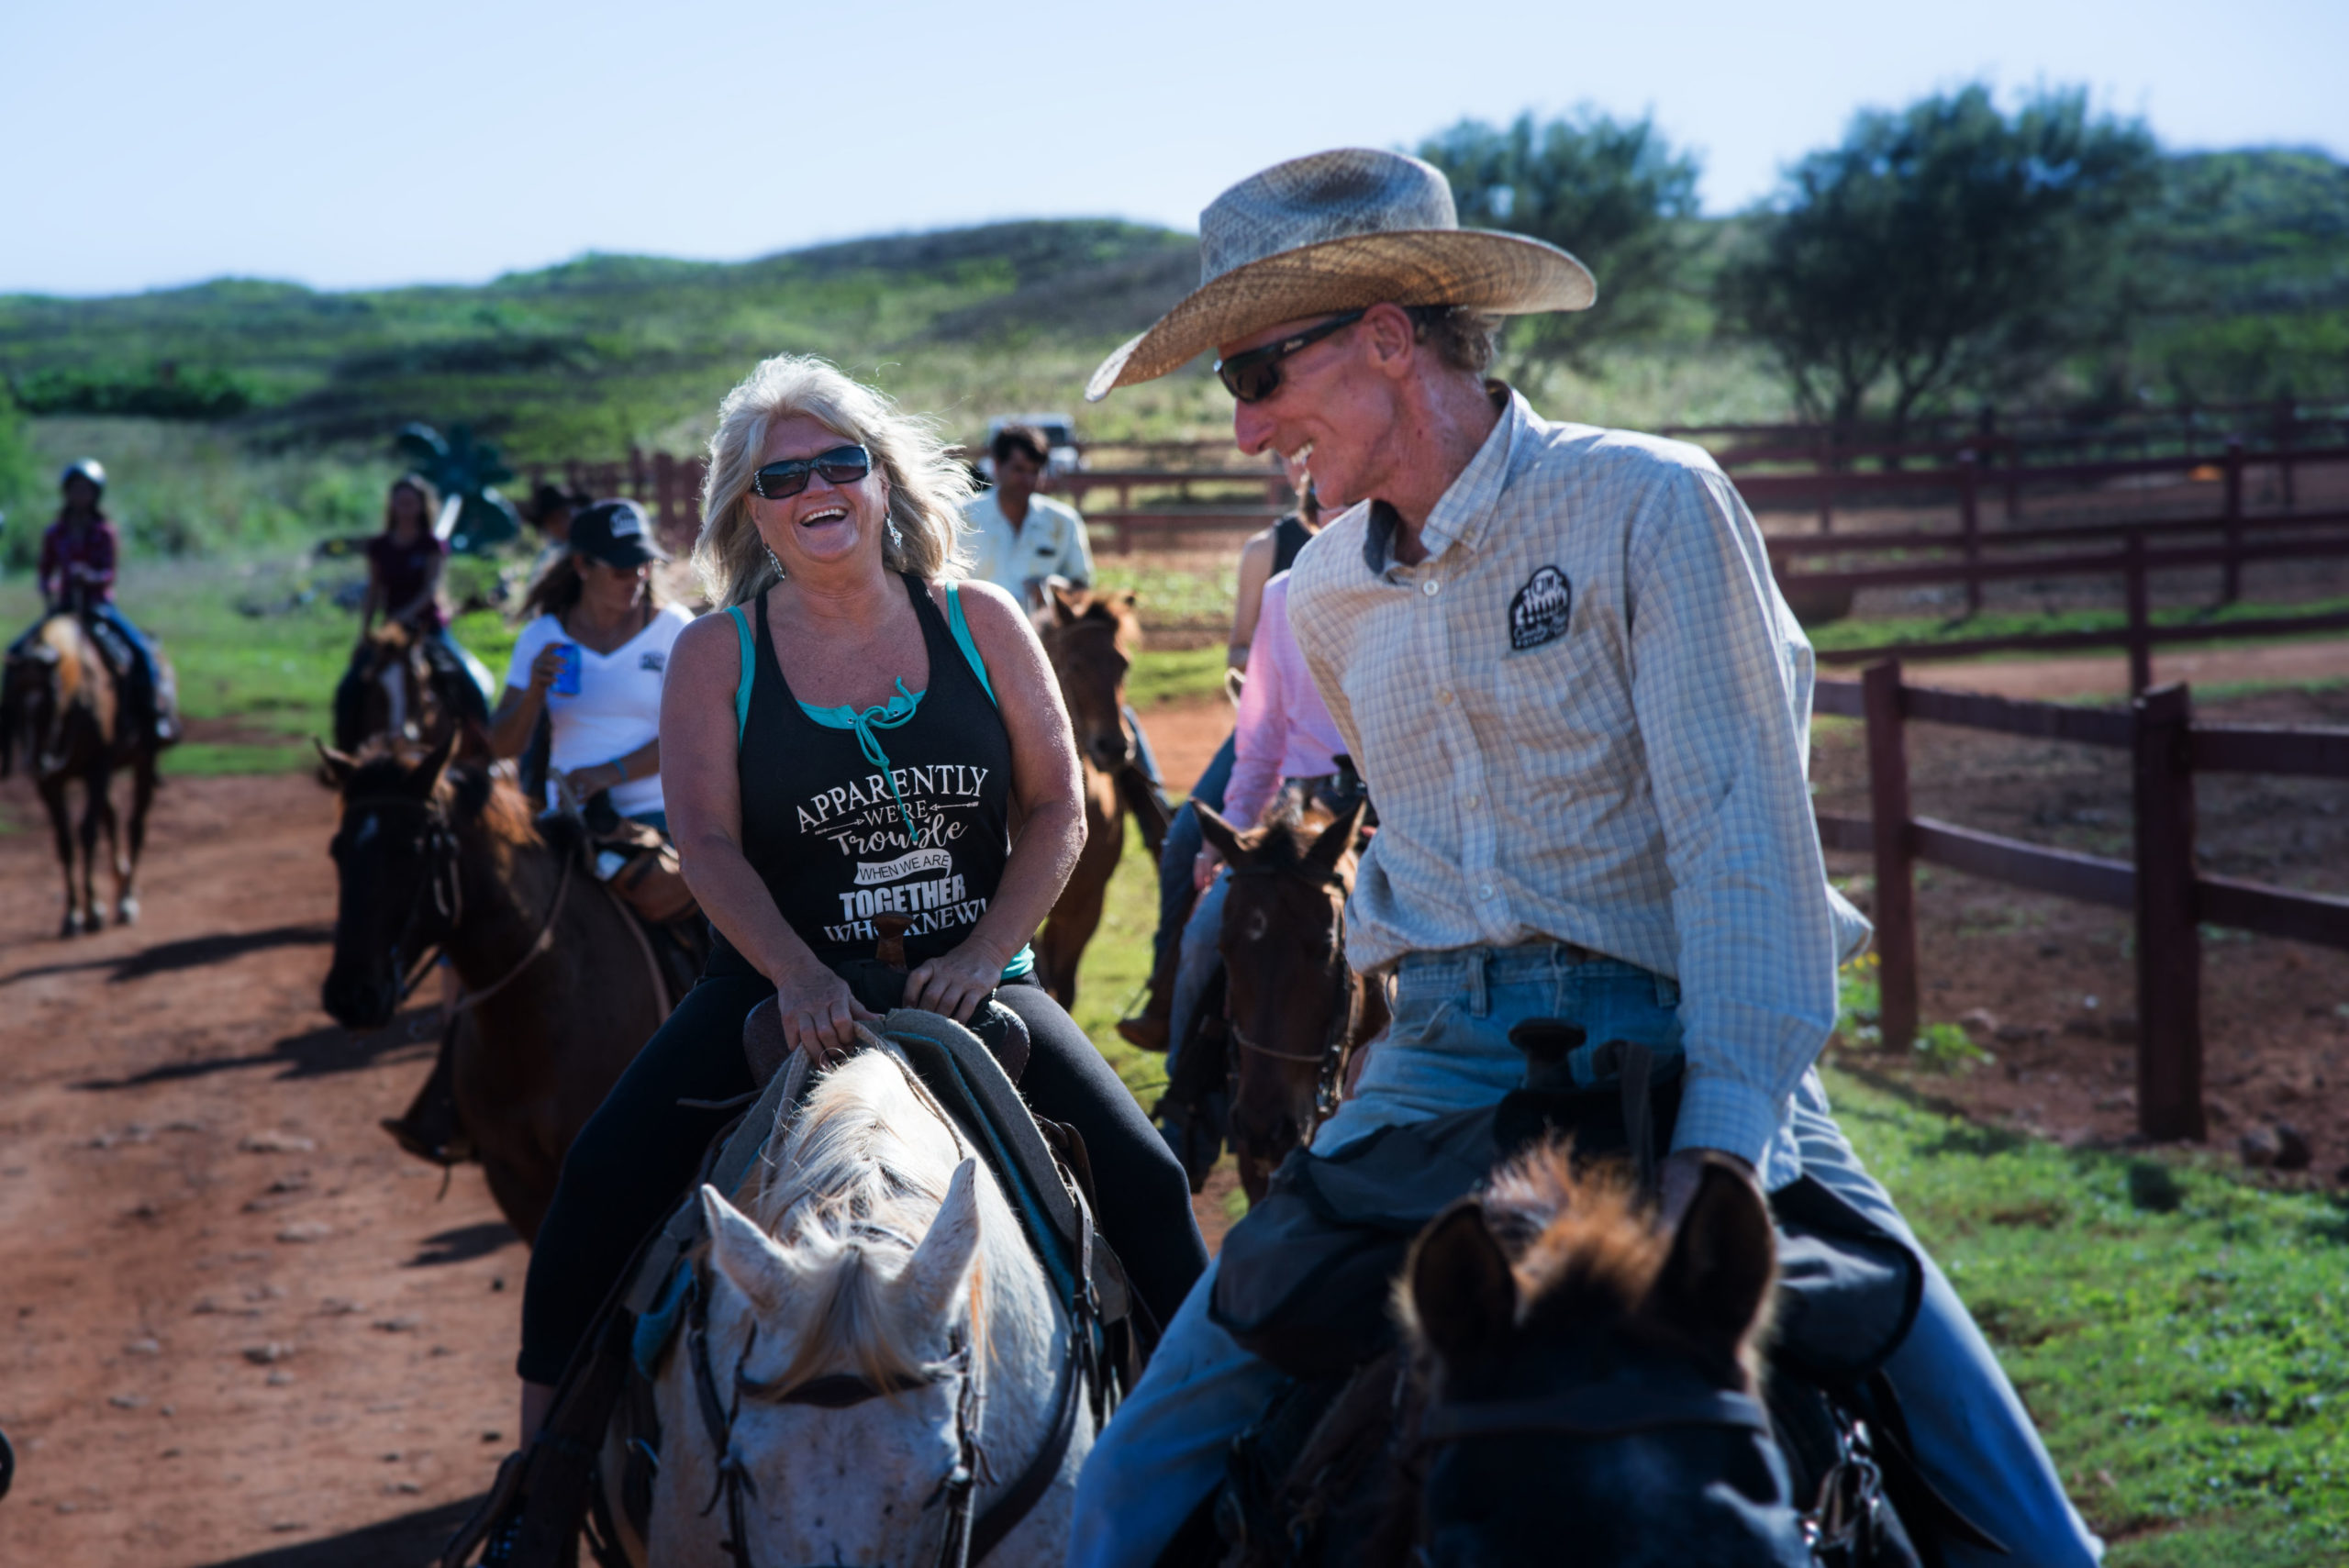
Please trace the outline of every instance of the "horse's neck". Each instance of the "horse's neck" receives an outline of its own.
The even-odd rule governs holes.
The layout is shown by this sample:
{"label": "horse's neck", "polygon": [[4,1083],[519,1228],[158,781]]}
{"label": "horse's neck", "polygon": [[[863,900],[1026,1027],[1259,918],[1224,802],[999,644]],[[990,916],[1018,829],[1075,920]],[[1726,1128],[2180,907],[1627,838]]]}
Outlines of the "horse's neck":
{"label": "horse's neck", "polygon": [[456,827],[462,906],[444,950],[468,989],[480,990],[498,983],[527,957],[549,923],[562,883],[562,853],[544,843],[493,844],[478,824]]}
{"label": "horse's neck", "polygon": [[1054,1300],[1049,1281],[1014,1218],[1009,1225],[991,1226],[983,1234],[981,1308],[985,1316],[985,1364],[984,1436],[993,1462],[993,1488],[1009,1488],[1048,1435],[1055,1411],[1050,1407],[1058,1371],[1070,1351],[1067,1319]]}

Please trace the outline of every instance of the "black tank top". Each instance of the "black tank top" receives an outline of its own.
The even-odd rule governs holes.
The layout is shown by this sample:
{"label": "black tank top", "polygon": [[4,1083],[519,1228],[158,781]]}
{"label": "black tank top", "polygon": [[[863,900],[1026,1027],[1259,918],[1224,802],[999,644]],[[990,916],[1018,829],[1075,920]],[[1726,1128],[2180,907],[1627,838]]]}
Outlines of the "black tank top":
{"label": "black tank top", "polygon": [[1280,518],[1274,527],[1275,557],[1270,576],[1291,569],[1298,553],[1314,535],[1307,527],[1298,514],[1290,514]]}
{"label": "black tank top", "polygon": [[[991,694],[983,687],[924,584],[905,577],[928,652],[929,682],[907,720],[866,729],[889,768],[872,761],[858,732],[818,723],[794,695],[776,661],[763,593],[754,607],[756,664],[737,754],[743,851],[796,934],[828,965],[874,956],[874,915],[897,912],[913,919],[904,942],[909,965],[945,953],[965,939],[988,906],[1008,860],[1012,746]],[[756,970],[719,934],[713,944],[709,972],[749,974]]]}

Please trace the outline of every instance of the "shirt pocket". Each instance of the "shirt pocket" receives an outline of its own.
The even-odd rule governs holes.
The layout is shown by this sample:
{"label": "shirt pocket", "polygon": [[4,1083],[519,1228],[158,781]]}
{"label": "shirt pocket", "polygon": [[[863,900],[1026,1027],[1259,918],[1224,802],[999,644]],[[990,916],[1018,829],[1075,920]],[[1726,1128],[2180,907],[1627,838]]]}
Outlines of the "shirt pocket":
{"label": "shirt pocket", "polygon": [[1497,659],[1493,678],[1491,720],[1503,739],[1530,753],[1551,757],[1591,745],[1609,727],[1614,675],[1596,639],[1573,632],[1530,650],[1507,651]]}

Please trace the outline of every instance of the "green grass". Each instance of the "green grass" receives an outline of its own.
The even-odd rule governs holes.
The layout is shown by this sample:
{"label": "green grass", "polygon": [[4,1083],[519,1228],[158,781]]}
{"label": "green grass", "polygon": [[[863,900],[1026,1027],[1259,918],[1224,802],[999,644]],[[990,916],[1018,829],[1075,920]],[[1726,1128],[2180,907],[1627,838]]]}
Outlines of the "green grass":
{"label": "green grass", "polygon": [[1142,711],[1158,703],[1213,696],[1222,693],[1227,650],[1219,643],[1207,648],[1178,651],[1141,651],[1127,681],[1128,701]]}
{"label": "green grass", "polygon": [[2349,1301],[2342,1284],[2349,1256],[2349,1218],[2332,1196],[2261,1189],[2207,1157],[2150,1159],[2112,1151],[2072,1151],[1943,1115],[1882,1081],[1831,1072],[1828,1082],[1842,1126],[1966,1299],[2035,1416],[2075,1500],[2115,1545],[2115,1568],[2314,1564],[2349,1559]]}

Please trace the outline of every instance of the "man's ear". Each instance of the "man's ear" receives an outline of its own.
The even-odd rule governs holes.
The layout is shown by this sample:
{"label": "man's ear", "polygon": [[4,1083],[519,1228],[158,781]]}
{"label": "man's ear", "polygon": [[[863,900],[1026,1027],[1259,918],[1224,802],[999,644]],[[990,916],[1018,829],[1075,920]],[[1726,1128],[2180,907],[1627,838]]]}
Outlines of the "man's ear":
{"label": "man's ear", "polygon": [[1419,345],[1416,325],[1407,311],[1392,303],[1372,306],[1357,328],[1370,351],[1371,362],[1389,377],[1400,379],[1411,373]]}

